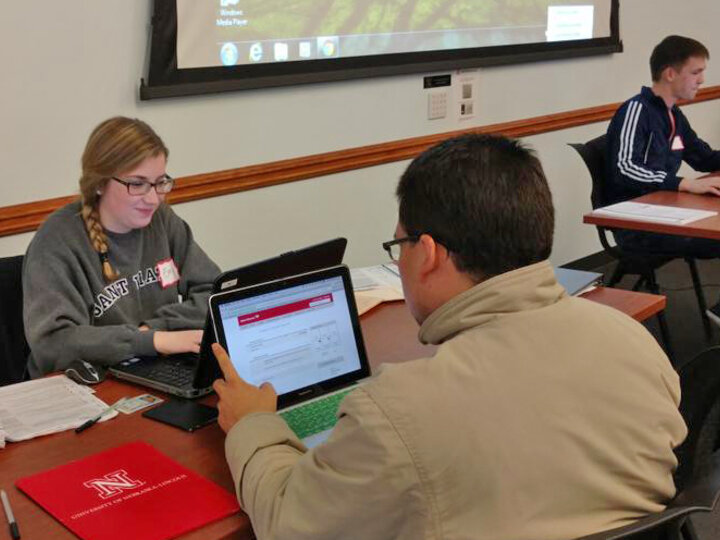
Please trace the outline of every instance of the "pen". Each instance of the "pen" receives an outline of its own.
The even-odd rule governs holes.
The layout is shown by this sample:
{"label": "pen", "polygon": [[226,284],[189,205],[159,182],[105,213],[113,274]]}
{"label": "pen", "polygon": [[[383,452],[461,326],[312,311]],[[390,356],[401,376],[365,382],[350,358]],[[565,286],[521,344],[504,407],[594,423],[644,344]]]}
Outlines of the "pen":
{"label": "pen", "polygon": [[9,526],[10,533],[13,540],[17,540],[21,539],[18,526],[13,514],[9,501],[7,494],[4,490],[0,490],[0,497]]}
{"label": "pen", "polygon": [[120,405],[127,400],[127,397],[123,397],[99,413],[95,416],[91,418],[81,425],[75,429],[75,433],[80,433],[93,425],[99,421],[101,417],[109,412],[113,411],[116,407]]}

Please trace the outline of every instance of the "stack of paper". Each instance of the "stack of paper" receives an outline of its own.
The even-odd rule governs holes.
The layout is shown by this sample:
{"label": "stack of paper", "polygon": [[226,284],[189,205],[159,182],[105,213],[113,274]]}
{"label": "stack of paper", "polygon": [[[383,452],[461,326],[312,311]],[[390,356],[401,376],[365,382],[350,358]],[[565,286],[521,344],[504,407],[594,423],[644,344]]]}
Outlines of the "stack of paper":
{"label": "stack of paper", "polygon": [[594,210],[592,214],[614,218],[627,219],[677,225],[683,225],[695,221],[716,215],[718,212],[711,211],[650,204],[627,201]]}
{"label": "stack of paper", "polygon": [[[93,391],[88,387],[79,385],[62,375],[0,387],[0,431],[4,432],[5,439],[12,442],[29,439],[39,436],[75,428],[108,408],[105,403],[93,395]],[[112,411],[100,419],[103,421],[116,416],[118,412]]]}
{"label": "stack of paper", "polygon": [[351,276],[358,312],[361,315],[383,302],[400,300],[404,299],[400,277],[396,265],[391,264],[352,269]]}

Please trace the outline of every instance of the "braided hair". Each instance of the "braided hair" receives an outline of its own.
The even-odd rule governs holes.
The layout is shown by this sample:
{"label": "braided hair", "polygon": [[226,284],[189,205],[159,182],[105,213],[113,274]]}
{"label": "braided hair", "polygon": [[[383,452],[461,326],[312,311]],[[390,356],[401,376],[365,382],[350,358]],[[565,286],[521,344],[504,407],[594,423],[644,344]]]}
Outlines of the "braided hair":
{"label": "braided hair", "polygon": [[101,223],[98,205],[104,189],[111,177],[134,168],[148,158],[163,154],[167,157],[169,152],[163,142],[150,126],[141,120],[122,117],[113,117],[99,124],[90,135],[82,157],[82,174],[79,182],[81,205],[81,215],[93,249],[98,253],[104,278],[108,283],[117,280],[119,275],[110,263],[108,237]]}

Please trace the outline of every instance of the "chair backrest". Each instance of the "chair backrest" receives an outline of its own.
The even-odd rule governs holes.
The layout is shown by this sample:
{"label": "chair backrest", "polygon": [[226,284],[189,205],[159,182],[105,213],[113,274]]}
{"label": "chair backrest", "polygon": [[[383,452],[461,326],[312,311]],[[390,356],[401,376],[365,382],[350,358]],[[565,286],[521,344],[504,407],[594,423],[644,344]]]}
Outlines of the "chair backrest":
{"label": "chair backrest", "polygon": [[676,449],[679,465],[676,475],[676,484],[680,490],[688,483],[689,479],[701,474],[707,467],[712,458],[712,454],[720,447],[720,347],[716,346],[704,350],[679,369],[681,388],[681,399],[680,410],[688,428],[688,436],[681,446]]}
{"label": "chair backrest", "polygon": [[[583,160],[590,173],[592,181],[591,200],[591,204],[593,209],[599,208],[608,205],[605,196],[606,168],[606,146],[607,136],[604,134],[585,143],[570,143],[569,145],[577,151]],[[597,226],[598,237],[605,251],[616,259],[621,259],[623,255],[622,251],[616,246],[610,244],[607,235],[607,229],[601,226]]]}
{"label": "chair backrest", "polygon": [[24,380],[26,376],[26,367],[29,348],[24,335],[23,316],[22,271],[23,255],[14,257],[0,258],[0,386]]}
{"label": "chair backrest", "polygon": [[604,185],[606,181],[606,135],[604,134],[583,144],[579,143],[570,144],[581,156],[591,175],[592,181],[591,201],[593,209],[605,206]]}

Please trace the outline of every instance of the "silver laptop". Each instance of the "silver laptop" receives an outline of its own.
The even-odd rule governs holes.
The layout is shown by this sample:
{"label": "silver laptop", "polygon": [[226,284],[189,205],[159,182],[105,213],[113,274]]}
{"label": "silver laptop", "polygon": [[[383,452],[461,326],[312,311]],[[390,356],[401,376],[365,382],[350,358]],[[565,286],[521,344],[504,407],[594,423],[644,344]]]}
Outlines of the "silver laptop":
{"label": "silver laptop", "polygon": [[345,396],[371,375],[363,341],[348,268],[344,265],[210,296],[211,318],[218,342],[227,350],[238,373],[244,380],[254,385],[270,382],[278,394],[278,411],[290,427],[307,446],[311,447],[326,439],[335,424],[339,405]]}
{"label": "silver laptop", "polygon": [[[115,377],[184,398],[195,398],[211,393],[213,381],[220,376],[211,351],[214,335],[208,314],[199,355],[191,353],[130,358],[111,367],[109,371]],[[217,277],[213,286],[213,293],[242,286],[252,285],[287,276],[341,264],[347,243],[344,237],[330,240],[225,272]]]}

